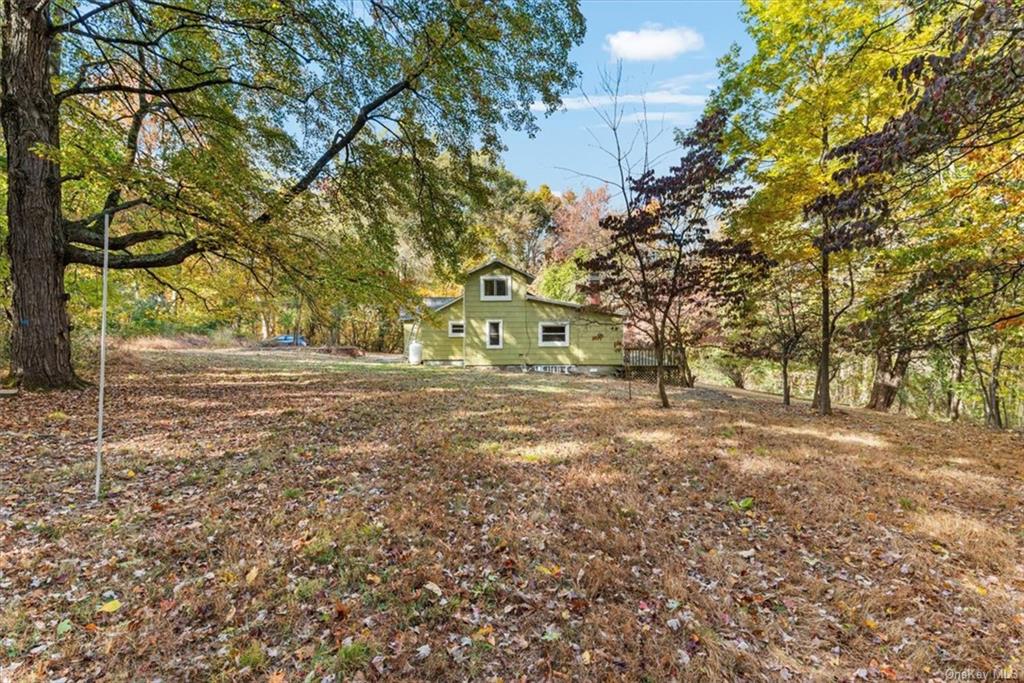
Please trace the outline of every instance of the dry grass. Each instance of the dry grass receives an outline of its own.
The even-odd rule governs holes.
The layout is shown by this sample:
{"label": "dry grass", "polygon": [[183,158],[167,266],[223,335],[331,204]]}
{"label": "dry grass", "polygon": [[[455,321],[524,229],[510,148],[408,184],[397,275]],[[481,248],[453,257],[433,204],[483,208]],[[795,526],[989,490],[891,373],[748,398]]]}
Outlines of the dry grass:
{"label": "dry grass", "polygon": [[375,679],[747,680],[941,677],[946,670],[1019,668],[1024,629],[1023,444],[1019,437],[850,410],[826,420],[741,391],[678,392],[673,410],[658,410],[649,396],[628,402],[619,382],[345,363],[311,353],[186,351],[131,354],[122,349],[114,361],[109,407],[108,495],[99,505],[90,501],[94,392],[34,395],[0,405],[0,451],[8,454],[0,478],[0,680],[268,680],[317,680],[326,675]]}
{"label": "dry grass", "polygon": [[208,348],[211,346],[210,338],[204,336],[191,334],[181,334],[174,336],[140,336],[124,338],[115,336],[111,341],[111,347],[118,351],[129,352],[162,351],[173,351]]}

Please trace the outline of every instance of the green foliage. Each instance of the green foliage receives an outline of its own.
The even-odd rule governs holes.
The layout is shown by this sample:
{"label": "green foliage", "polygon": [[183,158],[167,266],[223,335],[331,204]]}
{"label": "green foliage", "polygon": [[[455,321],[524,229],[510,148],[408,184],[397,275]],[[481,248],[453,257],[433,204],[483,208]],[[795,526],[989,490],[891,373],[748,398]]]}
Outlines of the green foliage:
{"label": "green foliage", "polygon": [[552,222],[552,215],[558,204],[558,199],[546,185],[535,191],[528,190],[525,182],[498,165],[492,165],[487,170],[489,174],[487,198],[473,214],[473,240],[476,246],[470,257],[470,262],[477,262],[486,257],[499,257],[529,271],[535,270],[542,261]]}
{"label": "green foliage", "polygon": [[[536,130],[531,106],[537,99],[553,109],[560,93],[574,83],[577,71],[567,60],[568,49],[583,37],[583,20],[574,3],[453,3],[442,0],[384,2],[369,15],[348,5],[316,0],[293,3],[245,2],[220,8],[221,13],[190,15],[187,7],[155,11],[143,6],[147,25],[139,30],[127,5],[115,4],[86,22],[99,40],[66,33],[64,49],[67,56],[61,156],[69,216],[91,216],[113,189],[121,199],[142,198],[145,203],[117,217],[118,232],[175,227],[174,235],[153,246],[165,247],[187,237],[202,240],[203,250],[257,263],[305,254],[321,236],[316,224],[330,214],[379,244],[394,243],[396,230],[408,230],[414,242],[455,268],[468,230],[465,207],[482,201],[488,189],[488,159],[500,148],[500,129]],[[144,88],[183,88],[170,107],[161,92],[127,104],[102,68],[97,45],[138,38],[137,30],[159,39],[149,58],[160,65],[160,87],[140,76]],[[370,110],[373,118],[364,129],[358,119],[359,110],[399,83],[397,94]],[[315,195],[296,195],[310,184],[299,177],[324,161]],[[200,66],[233,82],[194,88]],[[113,90],[97,94],[72,81],[82,74]],[[138,145],[131,144],[133,117],[117,116],[128,105],[145,136]],[[332,141],[351,131],[353,138],[343,149],[331,150]],[[190,16],[190,31],[175,30],[180,19]]]}
{"label": "green foliage", "polygon": [[269,659],[261,643],[257,641],[251,641],[248,645],[238,652],[236,657],[239,668],[250,669],[256,672],[261,672],[269,665]]}
{"label": "green foliage", "polygon": [[755,501],[753,497],[744,497],[738,501],[734,500],[729,500],[729,507],[738,512],[746,512],[752,510],[755,505]]}
{"label": "green foliage", "polygon": [[295,594],[298,599],[302,601],[308,601],[318,594],[324,588],[325,582],[323,579],[318,579],[300,578],[296,584],[295,590]]}
{"label": "green foliage", "polygon": [[[549,193],[532,193],[496,164],[502,130],[536,131],[536,103],[551,112],[579,75],[568,53],[584,37],[584,22],[575,0],[452,2],[448,0],[386,0],[368,5],[324,1],[208,3],[185,0],[179,3],[40,4],[24,11],[45,14],[59,38],[26,50],[25,58],[60,64],[52,82],[59,104],[59,147],[36,150],[60,164],[66,245],[54,258],[72,265],[68,288],[75,328],[95,330],[98,284],[89,269],[100,265],[104,214],[112,217],[112,255],[113,268],[145,271],[114,278],[111,330],[145,335],[230,328],[234,332],[272,329],[278,319],[316,331],[324,340],[338,340],[342,321],[352,311],[372,311],[379,320],[389,319],[412,298],[414,285],[397,260],[401,248],[428,255],[438,274],[454,273],[482,241],[476,225],[486,209],[506,218],[503,229],[515,238],[497,243],[526,261],[536,260],[549,217]],[[394,347],[395,330],[383,328],[377,346]],[[42,96],[20,99],[31,117]],[[6,264],[0,262],[0,282],[6,282]],[[36,40],[30,32],[13,43]],[[31,226],[18,226],[31,239]]]}
{"label": "green foliage", "polygon": [[[888,122],[919,105],[921,90],[884,74],[910,63],[944,65],[926,59],[959,32],[949,24],[958,16],[944,0],[914,6],[912,20],[896,21],[908,8],[890,0],[805,0],[783,3],[747,0],[743,16],[755,49],[748,55],[736,48],[720,62],[724,83],[712,100],[735,112],[727,142],[733,156],[747,158],[747,175],[758,190],[725,227],[726,234],[751,241],[777,265],[764,287],[752,288],[750,301],[725,320],[721,343],[733,353],[747,358],[796,361],[796,384],[806,389],[806,361],[822,356],[823,323],[831,340],[832,371],[840,401],[865,402],[875,383],[894,387],[899,409],[953,418],[968,414],[999,426],[1022,411],[1018,398],[1022,384],[1015,353],[1020,348],[1024,243],[1019,197],[1023,149],[1014,134],[979,142],[985,153],[974,153],[939,142],[962,113],[916,127]],[[883,168],[873,154],[900,157],[920,142],[935,162],[898,171],[887,160],[884,173],[874,173],[872,199],[885,202],[884,224],[865,228],[865,212],[829,213],[831,230],[825,231],[821,213],[805,214],[806,207],[850,187],[839,182],[854,171]],[[982,125],[1006,132],[1022,114],[1009,98],[999,116],[979,118]],[[822,305],[822,250],[832,254],[825,281],[830,289],[831,309]],[[1007,19],[1011,7],[985,3],[998,22]],[[902,146],[886,142],[912,129],[921,135]],[[977,79],[957,77],[958,87],[980,87]],[[885,369],[898,357],[905,361],[895,376]],[[927,94],[942,99],[953,82]],[[851,158],[836,157],[837,151],[850,150]],[[997,386],[998,401],[985,399]],[[737,377],[730,367],[719,367],[724,374]],[[966,127],[963,135],[976,135],[978,129]],[[994,100],[977,98],[977,106]]]}
{"label": "green foliage", "polygon": [[585,284],[587,277],[587,272],[580,264],[591,256],[585,249],[578,249],[570,258],[560,262],[549,263],[540,273],[535,282],[535,286],[540,295],[549,298],[580,303],[584,301],[584,294],[579,290],[579,286]]}

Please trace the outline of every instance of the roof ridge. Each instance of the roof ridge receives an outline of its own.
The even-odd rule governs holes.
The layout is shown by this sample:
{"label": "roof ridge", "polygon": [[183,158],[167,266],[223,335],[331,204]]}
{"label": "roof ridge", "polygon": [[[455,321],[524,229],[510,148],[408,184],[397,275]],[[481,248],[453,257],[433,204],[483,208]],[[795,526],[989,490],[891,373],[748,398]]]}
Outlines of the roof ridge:
{"label": "roof ridge", "polygon": [[492,257],[487,261],[476,266],[465,272],[464,277],[467,277],[480,270],[495,264],[499,264],[523,275],[527,277],[531,284],[536,279],[535,275],[500,258],[496,257]]}

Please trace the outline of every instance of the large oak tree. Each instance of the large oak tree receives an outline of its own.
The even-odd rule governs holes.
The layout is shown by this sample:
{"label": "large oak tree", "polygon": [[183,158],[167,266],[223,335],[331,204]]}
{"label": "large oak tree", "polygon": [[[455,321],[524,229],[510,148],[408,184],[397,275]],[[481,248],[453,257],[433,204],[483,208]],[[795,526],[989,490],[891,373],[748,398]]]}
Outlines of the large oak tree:
{"label": "large oak tree", "polygon": [[319,195],[341,198],[334,206],[359,216],[387,216],[381,204],[403,202],[417,214],[416,234],[422,241],[442,245],[456,238],[461,226],[457,199],[462,188],[474,185],[474,148],[497,149],[501,128],[533,129],[530,105],[538,100],[553,108],[577,75],[567,53],[583,36],[583,20],[574,1],[546,0],[274,0],[3,0],[0,111],[6,149],[8,251],[13,289],[11,369],[28,387],[63,387],[78,383],[71,361],[71,328],[66,306],[65,269],[74,264],[100,266],[104,217],[112,218],[111,268],[152,269],[211,254],[245,264],[295,246],[293,227]]}

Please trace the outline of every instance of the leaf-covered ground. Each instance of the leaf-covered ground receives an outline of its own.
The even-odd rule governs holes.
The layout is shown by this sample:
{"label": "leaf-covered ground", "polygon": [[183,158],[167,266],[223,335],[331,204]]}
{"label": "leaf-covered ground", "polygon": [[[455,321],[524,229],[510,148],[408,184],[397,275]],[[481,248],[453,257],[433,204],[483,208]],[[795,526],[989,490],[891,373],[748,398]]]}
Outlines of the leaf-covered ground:
{"label": "leaf-covered ground", "polygon": [[0,680],[29,680],[372,680],[726,680],[944,679],[950,671],[1020,669],[1024,631],[1024,442],[1020,437],[851,410],[822,421],[802,405],[786,410],[769,397],[707,389],[675,392],[673,409],[658,410],[646,386],[629,402],[623,382],[349,363],[305,353],[198,352],[121,355],[113,365],[108,407],[108,494],[99,505],[91,501],[95,390],[0,399]]}

